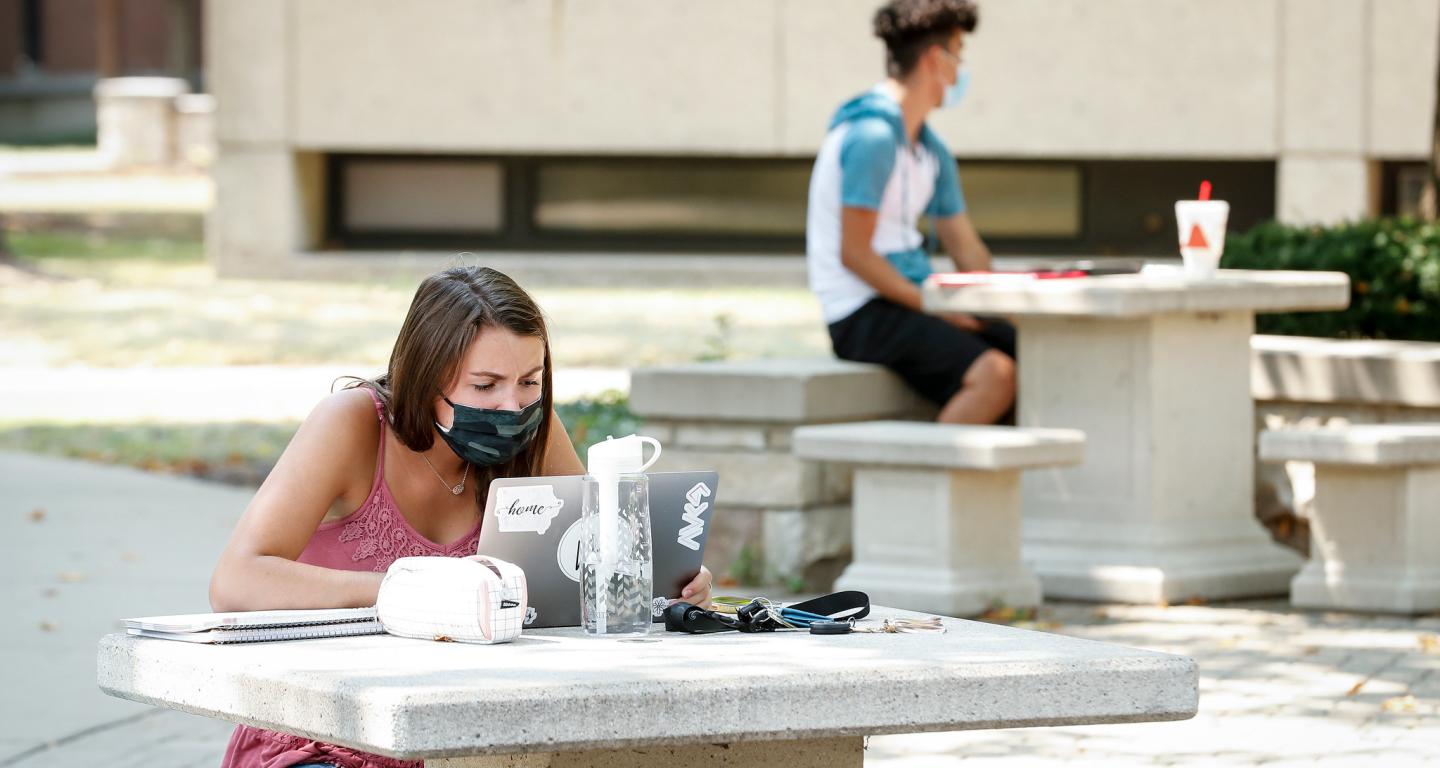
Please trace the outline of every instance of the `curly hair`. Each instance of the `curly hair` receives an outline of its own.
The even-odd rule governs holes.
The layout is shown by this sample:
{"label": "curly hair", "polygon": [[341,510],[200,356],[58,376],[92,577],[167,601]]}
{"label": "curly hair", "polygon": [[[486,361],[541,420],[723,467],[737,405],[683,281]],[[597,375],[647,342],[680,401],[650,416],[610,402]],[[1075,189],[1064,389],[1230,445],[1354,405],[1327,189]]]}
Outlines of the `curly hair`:
{"label": "curly hair", "polygon": [[978,25],[978,8],[972,0],[892,0],[877,10],[873,20],[874,35],[884,41],[887,51],[887,68],[892,75],[901,76],[908,74],[916,65],[921,55],[932,45],[945,44],[956,31],[973,32]]}

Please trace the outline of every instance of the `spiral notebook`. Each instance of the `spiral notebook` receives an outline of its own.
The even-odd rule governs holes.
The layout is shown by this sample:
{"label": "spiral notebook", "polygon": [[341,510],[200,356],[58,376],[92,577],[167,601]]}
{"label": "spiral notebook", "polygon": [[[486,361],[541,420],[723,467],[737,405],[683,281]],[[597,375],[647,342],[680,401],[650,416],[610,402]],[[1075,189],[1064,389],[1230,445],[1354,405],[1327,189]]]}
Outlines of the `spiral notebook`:
{"label": "spiral notebook", "polygon": [[126,630],[129,635],[196,643],[224,644],[377,634],[385,632],[378,620],[375,607],[363,608],[240,612],[143,617],[125,620]]}

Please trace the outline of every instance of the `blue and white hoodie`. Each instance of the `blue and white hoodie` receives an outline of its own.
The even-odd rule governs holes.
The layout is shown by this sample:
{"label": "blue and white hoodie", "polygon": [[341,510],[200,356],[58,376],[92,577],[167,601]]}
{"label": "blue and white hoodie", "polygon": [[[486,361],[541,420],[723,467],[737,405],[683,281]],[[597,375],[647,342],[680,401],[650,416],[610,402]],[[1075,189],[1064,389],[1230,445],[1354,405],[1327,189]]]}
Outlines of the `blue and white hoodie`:
{"label": "blue and white hoodie", "polygon": [[874,251],[885,256],[901,274],[918,284],[932,272],[916,223],[923,213],[937,220],[965,212],[965,205],[953,156],[928,126],[922,126],[918,143],[908,143],[899,104],[880,85],[843,104],[835,114],[816,160],[810,181],[807,220],[807,260],[810,287],[819,298],[826,324],[844,319],[877,295],[873,288],[843,266],[841,259],[841,208],[847,206],[878,210],[877,225],[871,242]]}

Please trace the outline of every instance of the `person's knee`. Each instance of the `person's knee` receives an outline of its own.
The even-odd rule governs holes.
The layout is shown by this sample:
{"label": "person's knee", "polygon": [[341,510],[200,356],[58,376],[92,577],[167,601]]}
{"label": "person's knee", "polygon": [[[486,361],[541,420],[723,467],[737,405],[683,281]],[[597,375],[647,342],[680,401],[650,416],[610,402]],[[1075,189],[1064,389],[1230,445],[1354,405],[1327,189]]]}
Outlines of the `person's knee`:
{"label": "person's knee", "polygon": [[971,367],[966,376],[966,385],[981,388],[1007,400],[1013,400],[1017,386],[1017,369],[1014,359],[1000,351],[992,349],[981,355]]}

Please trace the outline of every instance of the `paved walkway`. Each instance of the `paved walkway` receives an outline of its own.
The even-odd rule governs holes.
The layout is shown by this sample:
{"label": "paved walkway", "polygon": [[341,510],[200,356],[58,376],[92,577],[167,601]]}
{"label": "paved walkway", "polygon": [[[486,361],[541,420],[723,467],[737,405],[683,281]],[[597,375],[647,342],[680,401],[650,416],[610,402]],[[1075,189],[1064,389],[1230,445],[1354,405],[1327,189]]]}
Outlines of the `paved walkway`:
{"label": "paved walkway", "polygon": [[[888,736],[869,740],[868,767],[965,765],[1242,766],[1258,765],[1389,766],[1440,764],[1440,617],[1409,619],[1291,611],[1282,601],[1168,608],[1058,604],[1047,609],[1038,628],[1086,638],[1191,655],[1199,659],[1202,678],[1200,716],[1185,722]],[[0,657],[7,661],[0,696],[0,768],[46,768],[99,765],[155,768],[217,765],[230,725],[113,699],[94,688],[94,642],[124,616],[205,609],[209,569],[250,494],[225,486],[73,461],[0,453],[0,536],[10,567],[0,593],[11,617],[10,630],[0,636]]]}

